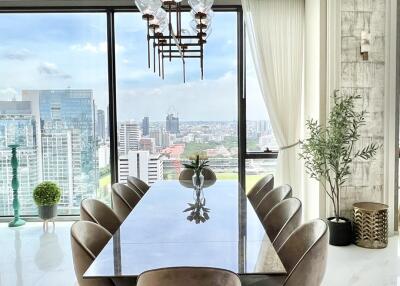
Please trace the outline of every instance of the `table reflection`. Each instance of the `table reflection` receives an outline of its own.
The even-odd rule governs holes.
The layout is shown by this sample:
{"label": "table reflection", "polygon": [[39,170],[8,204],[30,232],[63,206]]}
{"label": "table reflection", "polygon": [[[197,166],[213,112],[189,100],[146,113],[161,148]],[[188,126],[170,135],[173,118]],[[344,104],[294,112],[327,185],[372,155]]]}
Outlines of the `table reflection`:
{"label": "table reflection", "polygon": [[206,207],[206,200],[204,196],[204,193],[202,189],[198,189],[200,190],[195,190],[193,191],[195,198],[194,202],[192,203],[188,203],[189,207],[187,208],[183,211],[184,213],[188,212],[187,220],[191,222],[195,222],[197,224],[204,223],[211,218],[209,216],[210,209]]}

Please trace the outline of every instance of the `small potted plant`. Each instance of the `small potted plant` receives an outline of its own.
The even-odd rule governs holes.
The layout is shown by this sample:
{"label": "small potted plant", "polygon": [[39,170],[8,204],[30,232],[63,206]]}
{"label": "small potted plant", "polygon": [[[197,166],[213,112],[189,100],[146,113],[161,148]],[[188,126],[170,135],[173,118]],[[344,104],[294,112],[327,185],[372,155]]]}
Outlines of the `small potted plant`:
{"label": "small potted plant", "polygon": [[198,154],[197,154],[194,160],[193,160],[188,164],[183,164],[185,168],[190,169],[192,169],[194,173],[192,179],[193,184],[197,189],[201,189],[204,183],[204,177],[202,173],[203,169],[208,166],[209,161],[200,159],[200,155]]}
{"label": "small potted plant", "polygon": [[308,120],[305,124],[311,135],[302,144],[302,150],[299,155],[305,161],[305,168],[310,177],[320,182],[332,203],[333,207],[334,216],[328,218],[328,222],[330,233],[330,244],[340,246],[347,245],[352,242],[352,228],[351,221],[341,216],[340,201],[341,189],[351,172],[351,165],[354,160],[359,158],[365,160],[373,158],[379,147],[373,143],[366,146],[360,149],[356,148],[356,142],[360,139],[359,128],[365,124],[365,109],[359,112],[355,111],[355,101],[359,99],[360,95],[340,95],[338,91],[334,92],[333,99],[334,104],[329,116],[328,121],[326,126],[321,126],[316,120]]}
{"label": "small potted plant", "polygon": [[61,191],[59,187],[56,183],[48,181],[44,181],[35,188],[33,192],[33,198],[35,202],[38,207],[38,211],[39,217],[45,221],[49,220],[57,216],[57,204],[59,203],[61,195]]}

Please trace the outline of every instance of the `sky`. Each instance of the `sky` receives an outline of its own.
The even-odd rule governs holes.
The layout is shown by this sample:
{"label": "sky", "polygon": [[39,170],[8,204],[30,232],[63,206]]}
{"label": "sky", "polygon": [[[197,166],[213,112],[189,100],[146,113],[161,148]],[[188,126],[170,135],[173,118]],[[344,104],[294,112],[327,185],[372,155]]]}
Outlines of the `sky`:
{"label": "sky", "polygon": [[[145,116],[149,116],[151,121],[164,121],[167,113],[172,112],[177,113],[182,121],[196,120],[213,121],[237,120],[237,60],[236,37],[236,13],[215,13],[212,24],[212,32],[209,37],[205,49],[205,79],[200,81],[200,66],[198,60],[187,60],[187,83],[182,82],[182,65],[179,59],[165,65],[165,80],[161,79],[147,68],[147,54],[146,25],[139,13],[117,13],[115,17],[116,41],[117,110],[118,121],[133,120],[139,121]],[[22,89],[92,89],[97,108],[106,110],[108,103],[107,53],[106,36],[106,15],[102,13],[70,13],[34,14],[2,14],[0,20],[0,100],[20,99]],[[253,64],[248,53],[247,79],[248,93],[247,104],[248,108],[247,117],[251,120],[266,120],[266,109],[259,90]],[[190,14],[184,14],[182,21],[186,29],[190,30]]]}

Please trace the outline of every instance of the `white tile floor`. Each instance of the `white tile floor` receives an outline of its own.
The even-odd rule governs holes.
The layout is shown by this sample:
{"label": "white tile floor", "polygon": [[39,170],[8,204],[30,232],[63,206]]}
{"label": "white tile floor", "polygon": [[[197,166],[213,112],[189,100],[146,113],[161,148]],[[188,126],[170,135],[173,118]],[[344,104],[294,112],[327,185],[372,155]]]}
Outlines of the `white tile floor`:
{"label": "white tile floor", "polygon": [[[41,223],[29,223],[23,227],[13,229],[7,227],[7,224],[0,224],[0,286],[71,286],[76,285],[72,263],[69,235],[70,222],[57,222],[54,233],[51,228],[47,234],[43,232]],[[389,238],[389,246],[382,250],[370,250],[357,247],[353,245],[346,247],[329,247],[328,266],[323,286],[385,286],[400,285],[400,243],[399,236]]]}

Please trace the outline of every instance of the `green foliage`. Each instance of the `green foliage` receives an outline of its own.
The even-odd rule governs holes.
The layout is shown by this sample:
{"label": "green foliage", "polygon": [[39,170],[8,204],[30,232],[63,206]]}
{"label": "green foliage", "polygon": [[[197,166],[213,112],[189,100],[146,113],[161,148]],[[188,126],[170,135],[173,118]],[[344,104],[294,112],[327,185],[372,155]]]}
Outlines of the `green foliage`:
{"label": "green foliage", "polygon": [[188,164],[183,164],[184,167],[188,169],[193,169],[196,174],[201,174],[199,173],[203,170],[202,169],[208,166],[209,161],[200,159],[200,155],[198,154],[197,154],[194,160],[193,160]]}
{"label": "green foliage", "polygon": [[34,189],[33,194],[33,198],[37,206],[49,206],[56,205],[60,200],[61,195],[61,191],[58,185],[55,183],[49,181],[45,181],[41,183]]}
{"label": "green foliage", "polygon": [[100,177],[108,176],[110,173],[110,167],[108,164],[107,166],[99,169],[99,173]]}
{"label": "green foliage", "polygon": [[333,203],[335,216],[337,220],[340,215],[340,191],[351,173],[350,167],[352,162],[357,158],[367,160],[373,158],[378,150],[379,146],[373,143],[359,150],[355,150],[355,143],[360,139],[359,130],[361,126],[365,125],[365,110],[358,112],[355,111],[355,101],[359,99],[360,95],[340,95],[337,90],[333,96],[334,105],[330,113],[327,126],[323,127],[316,121],[311,119],[306,122],[306,126],[310,133],[310,137],[305,140],[302,144],[302,150],[299,155],[304,160],[306,170],[310,177],[320,182]]}

